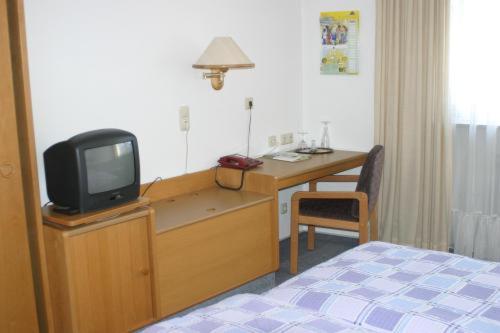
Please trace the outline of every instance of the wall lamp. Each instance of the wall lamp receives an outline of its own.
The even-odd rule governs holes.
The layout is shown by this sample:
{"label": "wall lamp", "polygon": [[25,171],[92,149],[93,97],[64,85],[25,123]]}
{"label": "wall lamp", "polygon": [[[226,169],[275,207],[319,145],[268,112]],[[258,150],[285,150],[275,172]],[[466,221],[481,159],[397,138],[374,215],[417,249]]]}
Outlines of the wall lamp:
{"label": "wall lamp", "polygon": [[247,57],[231,37],[215,37],[198,60],[193,66],[193,68],[200,69],[209,69],[210,73],[203,73],[203,79],[210,79],[213,89],[218,90],[223,89],[225,73],[230,69],[254,68],[255,64]]}

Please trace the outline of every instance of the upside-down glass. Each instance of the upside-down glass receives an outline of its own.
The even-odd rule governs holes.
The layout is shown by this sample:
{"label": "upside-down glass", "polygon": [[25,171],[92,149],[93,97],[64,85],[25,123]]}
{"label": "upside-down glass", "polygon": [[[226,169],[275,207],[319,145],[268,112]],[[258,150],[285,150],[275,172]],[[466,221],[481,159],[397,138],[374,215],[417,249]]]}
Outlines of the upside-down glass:
{"label": "upside-down glass", "polygon": [[323,125],[323,131],[321,141],[321,148],[330,148],[330,143],[329,130],[328,126],[330,122],[331,121],[321,121],[321,122]]}

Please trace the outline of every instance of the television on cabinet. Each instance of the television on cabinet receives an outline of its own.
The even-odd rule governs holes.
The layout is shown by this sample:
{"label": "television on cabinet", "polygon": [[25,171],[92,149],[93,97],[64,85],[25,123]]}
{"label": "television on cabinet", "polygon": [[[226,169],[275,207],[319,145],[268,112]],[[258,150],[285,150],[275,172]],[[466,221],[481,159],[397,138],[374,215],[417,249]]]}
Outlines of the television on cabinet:
{"label": "television on cabinet", "polygon": [[81,213],[107,208],[134,200],[139,196],[140,186],[140,170],[138,145],[136,137],[131,133],[117,129],[102,129],[87,132],[77,135],[67,140],[53,145],[44,152],[44,158],[46,181],[48,197],[55,206],[55,210],[68,214]]}

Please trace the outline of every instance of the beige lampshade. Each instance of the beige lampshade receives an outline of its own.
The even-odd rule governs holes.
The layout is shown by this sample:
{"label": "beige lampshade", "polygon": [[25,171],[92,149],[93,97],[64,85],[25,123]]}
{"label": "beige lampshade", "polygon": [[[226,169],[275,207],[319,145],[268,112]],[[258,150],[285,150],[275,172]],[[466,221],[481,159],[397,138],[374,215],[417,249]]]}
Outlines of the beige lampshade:
{"label": "beige lampshade", "polygon": [[252,68],[256,66],[243,52],[231,37],[215,37],[198,60],[193,66],[194,68],[209,69],[247,68]]}

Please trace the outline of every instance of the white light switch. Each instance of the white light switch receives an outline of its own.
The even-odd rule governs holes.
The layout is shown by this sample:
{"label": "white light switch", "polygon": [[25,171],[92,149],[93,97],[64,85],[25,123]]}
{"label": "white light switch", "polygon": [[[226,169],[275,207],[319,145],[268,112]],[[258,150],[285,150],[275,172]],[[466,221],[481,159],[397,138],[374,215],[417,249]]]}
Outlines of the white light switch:
{"label": "white light switch", "polygon": [[180,130],[186,132],[184,131],[189,131],[190,127],[189,107],[185,105],[184,105],[179,108],[179,122]]}

